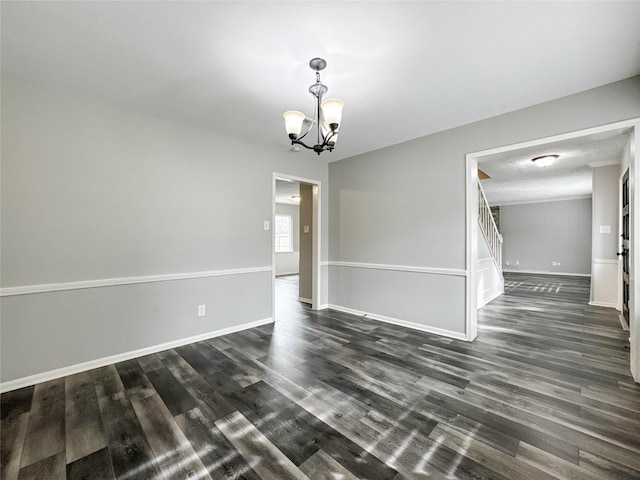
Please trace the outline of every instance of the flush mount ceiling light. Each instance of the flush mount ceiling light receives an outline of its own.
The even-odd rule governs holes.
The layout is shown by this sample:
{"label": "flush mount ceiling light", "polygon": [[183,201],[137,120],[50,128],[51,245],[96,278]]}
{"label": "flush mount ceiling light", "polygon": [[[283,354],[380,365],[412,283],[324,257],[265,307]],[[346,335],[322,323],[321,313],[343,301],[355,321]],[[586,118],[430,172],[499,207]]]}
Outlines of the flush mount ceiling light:
{"label": "flush mount ceiling light", "polygon": [[[326,61],[321,58],[313,58],[309,63],[310,68],[316,71],[316,83],[309,87],[309,92],[314,96],[314,116],[307,131],[301,136],[300,135],[306,117],[301,111],[284,111],[285,126],[292,145],[301,145],[306,148],[313,150],[319,155],[324,151],[332,151],[338,138],[338,129],[340,124],[344,102],[338,99],[328,99],[323,101],[323,96],[328,92],[328,87],[320,82],[320,71],[326,67]],[[317,135],[316,144],[310,146],[301,141],[312,129],[315,122]]]}
{"label": "flush mount ceiling light", "polygon": [[543,167],[549,166],[553,164],[558,157],[559,159],[559,155],[555,154],[551,154],[553,155],[547,155],[541,156],[531,159],[531,160],[536,166]]}

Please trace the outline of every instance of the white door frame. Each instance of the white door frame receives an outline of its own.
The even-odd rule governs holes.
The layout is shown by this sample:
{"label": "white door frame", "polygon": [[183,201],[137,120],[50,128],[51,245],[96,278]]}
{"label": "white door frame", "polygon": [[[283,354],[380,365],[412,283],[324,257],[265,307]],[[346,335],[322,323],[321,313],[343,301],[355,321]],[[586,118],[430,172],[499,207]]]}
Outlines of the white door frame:
{"label": "white door frame", "polygon": [[272,266],[272,317],[275,322],[275,276],[276,268],[275,264],[276,260],[275,249],[275,214],[276,192],[276,179],[287,180],[300,182],[313,185],[312,237],[312,267],[313,271],[312,278],[312,303],[311,308],[314,310],[320,310],[321,290],[321,267],[320,262],[321,254],[321,181],[282,173],[273,172],[272,181],[272,212],[271,221],[273,226],[271,238]]}
{"label": "white door frame", "polygon": [[630,167],[630,185],[631,219],[630,237],[631,253],[630,298],[631,371],[636,382],[640,382],[640,166],[638,156],[640,149],[640,118],[632,119],[573,132],[467,154],[466,159],[466,263],[467,274],[466,311],[466,336],[469,341],[473,340],[477,335],[477,261],[478,209],[477,176],[478,162],[485,156],[591,135],[624,129],[631,129],[633,137]]}

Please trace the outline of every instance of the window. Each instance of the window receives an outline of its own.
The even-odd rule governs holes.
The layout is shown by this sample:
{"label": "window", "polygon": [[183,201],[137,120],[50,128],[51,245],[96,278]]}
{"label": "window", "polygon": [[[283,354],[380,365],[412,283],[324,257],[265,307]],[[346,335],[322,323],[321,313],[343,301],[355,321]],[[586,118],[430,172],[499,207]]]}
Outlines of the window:
{"label": "window", "polygon": [[292,231],[292,217],[289,215],[275,215],[275,253],[288,252],[293,252]]}

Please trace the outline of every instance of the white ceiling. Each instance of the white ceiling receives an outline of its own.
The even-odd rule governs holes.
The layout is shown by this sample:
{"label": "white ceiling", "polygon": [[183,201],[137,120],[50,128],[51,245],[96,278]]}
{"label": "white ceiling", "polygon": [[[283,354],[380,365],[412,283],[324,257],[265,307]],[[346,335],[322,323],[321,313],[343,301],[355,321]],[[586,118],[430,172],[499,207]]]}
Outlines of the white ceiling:
{"label": "white ceiling", "polygon": [[[486,156],[479,159],[478,167],[492,178],[482,181],[482,186],[490,205],[501,205],[556,200],[592,196],[592,167],[619,164],[630,137],[630,129],[614,131],[549,143],[541,146],[530,147]],[[551,166],[541,167],[530,161],[538,156],[556,154],[560,156]]]}
{"label": "white ceiling", "polygon": [[[640,2],[245,2],[2,2],[2,73],[99,98],[135,110],[287,152],[290,148],[283,126],[282,111],[295,108],[311,115],[312,98],[306,91],[315,78],[307,63],[314,56],[324,57],[329,64],[321,76],[331,95],[346,101],[337,150],[320,156],[317,161],[337,160],[546,101],[640,74]],[[294,155],[316,155],[304,150]]]}
{"label": "white ceiling", "polygon": [[[299,182],[295,181],[284,180],[276,179],[276,189],[275,202],[278,203],[294,205],[299,205],[300,186]],[[298,201],[291,197],[298,195]]]}

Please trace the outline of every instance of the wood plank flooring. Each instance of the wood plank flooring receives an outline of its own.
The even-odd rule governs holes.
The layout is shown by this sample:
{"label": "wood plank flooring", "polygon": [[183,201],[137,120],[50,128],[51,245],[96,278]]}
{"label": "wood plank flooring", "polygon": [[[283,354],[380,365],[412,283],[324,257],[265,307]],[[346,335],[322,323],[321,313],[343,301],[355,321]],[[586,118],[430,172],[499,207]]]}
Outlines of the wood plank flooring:
{"label": "wood plank flooring", "polygon": [[278,278],[277,323],[197,343],[2,394],[1,399],[1,478],[5,480],[46,479],[390,479],[640,479],[640,387],[630,377],[628,334],[621,329],[615,310],[588,306],[589,280],[584,278],[506,274],[506,293],[480,311],[478,338],[471,344],[328,310],[315,313],[297,301],[297,277]]}

